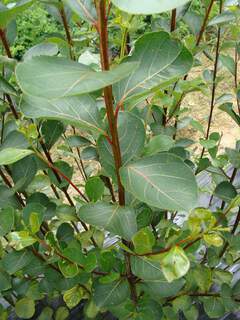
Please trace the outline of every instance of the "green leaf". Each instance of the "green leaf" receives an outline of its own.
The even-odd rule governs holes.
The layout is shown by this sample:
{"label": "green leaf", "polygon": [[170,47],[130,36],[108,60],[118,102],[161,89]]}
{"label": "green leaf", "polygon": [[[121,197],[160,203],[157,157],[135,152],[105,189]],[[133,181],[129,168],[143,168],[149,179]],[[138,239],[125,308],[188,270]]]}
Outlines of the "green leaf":
{"label": "green leaf", "polygon": [[133,209],[126,207],[122,207],[102,202],[99,202],[95,204],[88,204],[81,207],[79,211],[79,216],[84,222],[97,227],[100,227],[124,238],[127,240],[131,240],[132,236],[136,233],[137,229],[137,225],[135,213]]}
{"label": "green leaf", "polygon": [[128,284],[126,280],[125,281],[119,280],[119,281],[108,284],[99,284],[101,283],[96,284],[95,288],[94,289],[94,303],[95,301],[97,307],[101,308],[113,306],[118,305],[125,301],[129,296],[130,295],[129,288]]}
{"label": "green leaf", "polygon": [[71,278],[75,277],[78,273],[79,272],[77,264],[71,263],[65,260],[60,260],[58,263],[59,268],[62,273],[63,274],[65,278]]}
{"label": "green leaf", "polygon": [[166,278],[169,282],[171,282],[184,276],[188,271],[190,267],[190,262],[183,249],[180,247],[174,246],[168,253],[164,254],[164,256],[161,260],[161,264],[163,273]]}
{"label": "green leaf", "polygon": [[1,76],[0,77],[0,93],[10,94],[11,95],[15,95],[16,97],[17,93],[17,92],[14,87],[10,84]]}
{"label": "green leaf", "polygon": [[11,282],[11,278],[5,271],[1,270],[0,271],[0,292],[11,289],[12,285]]}
{"label": "green leaf", "polygon": [[132,97],[133,98],[140,97],[154,89],[158,88],[162,85],[170,82],[186,74],[191,68],[193,63],[193,59],[191,54],[179,41],[171,39],[169,34],[164,32],[158,32],[154,33],[147,33],[138,39],[135,44],[135,49],[132,54],[123,61],[122,65],[131,62],[138,62],[138,68],[130,73],[130,75],[125,79],[121,81],[114,86],[114,91],[117,102],[121,104],[128,99]]}
{"label": "green leaf", "polygon": [[133,274],[140,278],[144,280],[143,283],[144,283],[143,287],[149,294],[155,298],[164,298],[169,297],[178,293],[184,285],[185,282],[183,278],[169,283],[166,279],[162,272],[161,267],[159,262],[155,261],[143,257],[131,256],[131,266]]}
{"label": "green leaf", "polygon": [[53,318],[53,310],[49,307],[45,307],[42,311],[40,315],[37,319],[38,320],[48,320]]}
{"label": "green leaf", "polygon": [[76,286],[64,292],[63,299],[67,306],[67,307],[71,309],[78,305],[84,296],[84,292],[82,288],[78,286]]}
{"label": "green leaf", "polygon": [[78,17],[88,22],[92,23],[96,22],[97,18],[97,16],[94,4],[92,0],[64,0],[64,3],[66,3]]}
{"label": "green leaf", "polygon": [[237,196],[237,192],[235,188],[231,183],[227,181],[223,181],[217,185],[215,190],[214,191],[214,195],[222,200],[226,202],[230,202],[231,200]]}
{"label": "green leaf", "polygon": [[213,233],[205,234],[204,234],[203,238],[206,243],[210,246],[221,247],[223,244],[223,240],[220,235],[215,232],[211,232]]}
{"label": "green leaf", "polygon": [[[132,113],[128,112],[120,112],[118,116],[118,128],[119,142],[121,151],[122,159],[122,165],[124,165],[132,159],[138,156],[142,150],[144,145],[145,139],[145,130],[144,125],[141,119]],[[111,146],[105,137],[101,136],[98,141],[98,151],[100,156],[101,162],[104,168],[109,175],[114,176],[115,174],[115,165]]]}
{"label": "green leaf", "polygon": [[169,136],[163,134],[159,134],[161,135],[154,136],[146,146],[144,150],[144,155],[148,156],[153,155],[160,152],[167,151],[173,147],[175,143],[173,139]]}
{"label": "green leaf", "polygon": [[41,127],[41,132],[45,142],[47,148],[50,150],[52,146],[56,143],[63,133],[65,128],[64,129],[64,125],[59,121],[53,120],[47,120],[45,121],[44,121]]}
{"label": "green leaf", "polygon": [[[54,167],[55,167],[61,171],[65,176],[71,180],[73,173],[73,167],[72,167],[66,162],[61,160],[54,163]],[[63,189],[69,186],[69,182],[64,179],[61,179],[61,181],[59,181],[54,173],[51,169],[48,169],[48,175],[50,179],[51,182],[58,187],[58,188]]]}
{"label": "green leaf", "polygon": [[35,310],[35,305],[34,300],[28,298],[24,298],[17,301],[15,307],[15,311],[18,317],[25,319],[29,319],[34,316]]}
{"label": "green leaf", "polygon": [[112,1],[117,7],[123,11],[125,11],[132,14],[142,14],[147,15],[164,12],[167,11],[174,9],[187,3],[190,0],[173,0],[169,1],[165,0],[158,1],[160,0],[141,0],[141,2],[137,2],[134,0],[112,0]]}
{"label": "green leaf", "polygon": [[120,276],[120,274],[115,272],[111,272],[113,273],[109,273],[108,275],[104,276],[99,279],[99,283],[104,284],[112,283],[113,282],[117,280],[119,280]]}
{"label": "green leaf", "polygon": [[197,209],[193,210],[189,216],[188,221],[188,225],[192,235],[196,235],[203,231],[213,228],[216,223],[216,219],[210,210],[203,208],[195,208]]}
{"label": "green leaf", "polygon": [[40,43],[32,47],[27,51],[24,54],[23,59],[24,61],[32,59],[33,57],[40,56],[52,56],[57,55],[58,51],[59,51],[58,47],[56,43],[52,43],[44,42],[42,43]]}
{"label": "green leaf", "polygon": [[100,177],[95,176],[97,177],[92,177],[88,179],[85,185],[85,189],[86,193],[90,200],[95,202],[98,200],[100,200],[104,193],[104,184]]}
{"label": "green leaf", "polygon": [[33,151],[32,150],[24,149],[10,148],[6,148],[0,151],[0,165],[7,165],[12,164],[20,160],[33,153]]}
{"label": "green leaf", "polygon": [[55,315],[55,320],[66,320],[69,316],[69,311],[66,307],[62,306],[58,308]]}
{"label": "green leaf", "polygon": [[7,272],[11,275],[25,267],[26,265],[30,264],[33,256],[27,251],[23,250],[25,251],[18,251],[20,252],[14,251],[12,251],[4,256],[1,261],[2,262],[2,266],[6,272]]}
{"label": "green leaf", "polygon": [[225,150],[227,155],[230,162],[235,168],[240,169],[240,153],[239,151],[234,149],[226,148]]}
{"label": "green leaf", "polygon": [[133,236],[132,241],[134,245],[135,252],[138,254],[142,254],[151,252],[153,247],[155,243],[155,238],[152,232],[149,227],[147,227],[140,230]]}
{"label": "green leaf", "polygon": [[0,237],[2,237],[4,236],[12,230],[14,226],[14,209],[10,207],[3,209],[0,212]]}
{"label": "green leaf", "polygon": [[225,309],[221,299],[217,297],[204,297],[203,300],[204,309],[207,314],[210,318],[218,318],[218,319],[224,315],[225,311]]}
{"label": "green leaf", "polygon": [[236,19],[236,15],[230,11],[226,11],[216,16],[209,21],[208,26],[212,26],[221,24],[228,23]]}
{"label": "green leaf", "polygon": [[23,1],[19,1],[9,8],[5,6],[1,6],[0,9],[0,28],[5,28],[10,21],[14,19],[17,15],[26,9],[33,4],[34,0],[21,0]]}
{"label": "green leaf", "polygon": [[198,196],[196,180],[190,168],[178,157],[172,154],[163,153],[153,156],[144,158],[138,161],[131,163],[120,169],[121,180],[126,190],[133,194],[138,199],[150,205],[161,209],[176,210],[190,210],[196,206]]}
{"label": "green leaf", "polygon": [[104,134],[103,126],[101,118],[95,102],[93,98],[88,95],[84,95],[80,97],[67,97],[59,99],[49,100],[42,98],[24,95],[20,105],[20,107],[24,115],[29,118],[37,118],[52,119],[59,120],[67,124],[72,125],[78,128],[83,129],[87,129],[96,132]]}
{"label": "green leaf", "polygon": [[23,92],[29,95],[50,99],[83,94],[95,91],[117,82],[124,78],[136,69],[138,64],[134,63],[129,63],[118,66],[111,71],[97,72],[93,71],[90,67],[84,65],[64,58],[54,57],[37,57],[19,64],[16,69],[16,74],[17,80]]}
{"label": "green leaf", "polygon": [[235,112],[233,108],[233,104],[231,103],[226,103],[224,104],[220,106],[219,105],[219,109],[227,113],[235,122],[239,127],[240,125],[240,116]]}
{"label": "green leaf", "polygon": [[10,245],[12,247],[16,250],[19,251],[33,244],[37,241],[37,239],[31,236],[28,231],[15,231],[17,232],[13,232],[9,233],[7,237]]}
{"label": "green leaf", "polygon": [[12,177],[15,184],[15,188],[20,191],[25,191],[28,185],[31,183],[37,172],[37,163],[34,157],[35,156],[30,155],[14,163],[11,167]]}
{"label": "green leaf", "polygon": [[221,62],[228,71],[233,75],[235,75],[235,64],[234,60],[231,56],[227,55],[228,56],[221,54],[219,58]]}

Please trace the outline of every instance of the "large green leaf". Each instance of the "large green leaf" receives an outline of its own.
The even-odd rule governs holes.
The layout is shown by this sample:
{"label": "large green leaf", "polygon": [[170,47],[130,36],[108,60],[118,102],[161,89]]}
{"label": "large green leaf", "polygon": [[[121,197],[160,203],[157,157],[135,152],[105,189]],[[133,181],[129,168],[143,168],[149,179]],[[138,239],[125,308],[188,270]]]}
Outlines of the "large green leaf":
{"label": "large green leaf", "polygon": [[133,194],[137,199],[150,205],[161,209],[176,210],[190,210],[196,206],[198,196],[196,180],[192,171],[181,159],[173,154],[166,153],[162,153],[154,156],[144,158],[138,161],[131,163],[120,169],[121,179],[126,190]]}
{"label": "large green leaf", "polygon": [[126,77],[137,68],[137,64],[135,63],[120,65],[110,71],[96,72],[88,66],[63,58],[40,56],[19,64],[16,69],[16,74],[17,80],[23,92],[30,95],[47,98],[58,98],[66,96],[78,95],[95,91],[117,82]]}
{"label": "large green leaf", "polygon": [[36,97],[24,95],[21,103],[20,107],[24,115],[29,118],[39,118],[60,120],[68,124],[73,125],[78,128],[83,129],[88,129],[97,132],[104,133],[103,126],[98,109],[95,102],[93,98],[88,95],[60,98],[62,99],[47,100],[43,98]]}
{"label": "large green leaf", "polygon": [[2,6],[0,8],[0,28],[2,28],[6,27],[9,22],[13,19],[20,13],[26,9],[33,4],[34,0],[23,0],[16,2],[16,4],[15,5],[10,7]]}
{"label": "large green leaf", "polygon": [[156,88],[186,74],[192,66],[193,62],[193,58],[190,52],[183,46],[181,42],[170,38],[169,34],[165,32],[155,32],[151,33],[147,33],[138,39],[135,45],[135,49],[132,54],[123,61],[122,65],[131,62],[138,62],[138,68],[132,71],[129,76],[118,83],[114,86],[114,90],[117,101],[121,103],[130,97],[140,96],[151,90]]}
{"label": "large green leaf", "polygon": [[128,240],[131,240],[132,236],[136,233],[137,229],[137,225],[135,213],[133,209],[126,207],[122,207],[102,202],[99,202],[95,204],[88,204],[81,207],[79,211],[79,215],[82,220],[87,223],[94,226],[101,227],[107,230]]}
{"label": "large green leaf", "polygon": [[[122,164],[124,165],[132,159],[132,158],[137,157],[142,150],[144,146],[145,138],[145,129],[142,120],[132,113],[128,112],[120,112],[118,118],[118,128],[119,140],[122,158]],[[98,149],[102,164],[104,168],[108,174],[113,176],[115,173],[115,167],[113,155],[112,148],[110,144],[104,136],[101,136],[98,141]]]}
{"label": "large green leaf", "polygon": [[72,10],[72,11],[82,19],[88,22],[94,23],[97,19],[97,16],[93,0],[64,0],[64,1]]}
{"label": "large green leaf", "polygon": [[0,151],[0,165],[8,165],[16,162],[20,160],[33,153],[33,151],[32,150],[24,149],[6,148]]}
{"label": "large green leaf", "polygon": [[132,272],[138,277],[143,280],[143,287],[149,294],[158,298],[163,298],[175,295],[180,291],[184,284],[186,280],[180,279],[169,283],[164,276],[161,270],[160,263],[155,261],[150,260],[144,257],[131,256],[131,264]]}
{"label": "large green leaf", "polygon": [[94,300],[97,306],[101,308],[108,306],[113,306],[121,304],[123,302],[128,298],[130,293],[128,284],[126,280],[125,281],[119,280],[119,281],[108,284],[102,284],[98,283],[95,287],[94,292]]}
{"label": "large green leaf", "polygon": [[2,260],[1,259],[3,269],[8,273],[11,275],[20,270],[30,263],[33,257],[33,255],[28,251],[22,250],[24,251],[12,251],[4,256]]}
{"label": "large green leaf", "polygon": [[164,12],[167,11],[174,9],[187,3],[190,0],[170,0],[172,1],[166,0],[143,0],[139,1],[133,0],[112,0],[113,3],[119,8],[124,11],[128,12],[132,14],[143,14],[147,15]]}

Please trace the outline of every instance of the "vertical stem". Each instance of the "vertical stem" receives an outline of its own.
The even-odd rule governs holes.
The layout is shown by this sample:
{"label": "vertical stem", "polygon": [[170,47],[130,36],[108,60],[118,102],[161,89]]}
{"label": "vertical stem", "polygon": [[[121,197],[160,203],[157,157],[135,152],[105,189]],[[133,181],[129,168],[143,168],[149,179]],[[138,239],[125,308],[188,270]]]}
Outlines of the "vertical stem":
{"label": "vertical stem", "polygon": [[[122,164],[120,147],[119,142],[117,126],[117,117],[115,118],[114,114],[113,99],[112,88],[113,87],[109,86],[104,89],[104,96],[109,127],[111,135],[112,140],[112,144],[111,144],[114,157],[115,166],[117,178],[118,185],[118,189],[119,203],[121,206],[125,205],[125,195],[123,186],[121,182],[120,177],[119,170]],[[98,28],[100,39],[100,51],[102,70],[109,70],[108,38],[107,20],[106,5],[106,0],[96,0],[96,6],[98,17]],[[137,302],[137,296],[135,282],[131,269],[130,257],[129,253],[125,253],[125,261],[127,277],[129,285],[131,292],[131,297],[134,304],[138,303]],[[131,246],[128,242],[123,240],[126,246]]]}
{"label": "vertical stem", "polygon": [[176,16],[177,12],[176,9],[173,9],[172,11],[171,24],[171,28],[170,29],[172,33],[176,28]]}
{"label": "vertical stem", "polygon": [[206,28],[208,19],[213,5],[215,0],[211,0],[211,1],[206,11],[206,13],[199,33],[198,36],[196,43],[196,47],[198,47],[201,41],[203,35]]}
{"label": "vertical stem", "polygon": [[61,2],[61,8],[60,6],[59,11],[63,24],[66,35],[68,45],[69,49],[70,58],[73,60],[75,60],[75,57],[73,51],[73,43],[72,38],[69,27],[67,20],[66,14],[65,11],[64,6]]}
{"label": "vertical stem", "polygon": [[240,99],[239,99],[237,90],[238,88],[238,58],[239,58],[237,45],[236,43],[235,50],[235,68],[234,81],[236,92],[236,98],[238,110],[239,116],[240,114]]}
{"label": "vertical stem", "polygon": [[12,58],[12,56],[10,48],[8,44],[8,43],[5,32],[4,30],[0,28],[0,37],[4,47],[6,53],[9,58]]}
{"label": "vertical stem", "polygon": [[[208,121],[207,130],[205,138],[208,139],[209,137],[211,126],[213,114],[215,103],[215,97],[217,84],[216,82],[218,67],[219,56],[220,50],[221,30],[221,28],[222,27],[218,26],[217,39],[216,49],[214,67],[213,78],[212,83],[213,81],[212,88],[211,100],[210,109],[209,119]],[[222,0],[220,0],[219,7],[219,12],[221,15],[222,11],[222,7],[223,3]],[[202,149],[201,158],[204,156],[205,148]]]}
{"label": "vertical stem", "polygon": [[[119,170],[122,164],[120,147],[119,142],[117,127],[117,122],[114,116],[113,97],[112,90],[112,86],[104,87],[104,96],[109,127],[111,135],[112,140],[112,144],[111,144],[113,152],[116,171],[118,186],[119,204],[124,206],[125,202],[125,198],[124,189],[121,182],[120,177]],[[108,42],[107,18],[106,13],[106,5],[104,0],[97,0],[97,6],[98,20],[99,26],[98,24],[100,39],[100,50],[102,70],[106,71],[110,69],[109,65]]]}

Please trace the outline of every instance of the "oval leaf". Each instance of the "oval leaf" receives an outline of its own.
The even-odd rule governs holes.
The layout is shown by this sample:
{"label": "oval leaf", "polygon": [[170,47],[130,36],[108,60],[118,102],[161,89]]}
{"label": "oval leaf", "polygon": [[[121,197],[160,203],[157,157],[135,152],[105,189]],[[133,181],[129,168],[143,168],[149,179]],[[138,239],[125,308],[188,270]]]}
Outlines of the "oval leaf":
{"label": "oval leaf", "polygon": [[125,11],[132,14],[142,14],[147,15],[164,12],[167,11],[174,9],[187,3],[190,0],[170,0],[172,1],[166,0],[143,0],[139,1],[133,0],[112,0],[112,1],[117,7],[123,11]]}
{"label": "oval leaf", "polygon": [[171,38],[169,34],[165,32],[154,32],[145,34],[136,41],[135,48],[131,56],[127,57],[122,64],[137,62],[139,66],[131,72],[129,76],[115,85],[114,90],[117,101],[121,104],[131,97],[136,97],[145,94],[151,90],[158,88],[162,85],[174,80],[181,76],[185,75],[190,69],[193,63],[193,58],[190,52],[184,47],[180,41]]}
{"label": "oval leaf", "polygon": [[6,148],[1,151],[0,152],[0,165],[8,165],[16,162],[20,160],[33,153],[33,151],[31,150],[23,149],[7,148]]}
{"label": "oval leaf", "polygon": [[101,72],[96,72],[89,67],[85,65],[62,58],[54,57],[48,57],[40,56],[19,64],[16,69],[16,74],[17,80],[23,92],[30,95],[52,99],[67,96],[77,95],[92,92],[100,89],[117,82],[124,78],[136,69],[137,65],[136,63],[117,66],[113,70]]}
{"label": "oval leaf", "polygon": [[130,241],[132,237],[137,231],[137,225],[135,213],[131,208],[117,206],[102,202],[94,204],[90,204],[82,206],[79,211],[79,217],[85,222],[91,225],[97,226],[105,229]]}
{"label": "oval leaf", "polygon": [[96,106],[95,100],[88,95],[86,95],[79,97],[67,97],[59,99],[49,100],[42,98],[24,95],[21,103],[20,107],[25,116],[29,118],[39,118],[60,120],[67,124],[73,125],[81,129],[88,129],[97,132],[104,133],[103,127],[99,112]]}
{"label": "oval leaf", "polygon": [[121,178],[123,184],[126,190],[133,194],[137,199],[160,209],[175,210],[190,210],[196,206],[198,196],[196,180],[192,171],[180,158],[172,154],[163,153],[154,156],[148,157],[138,161],[129,164],[120,170]]}

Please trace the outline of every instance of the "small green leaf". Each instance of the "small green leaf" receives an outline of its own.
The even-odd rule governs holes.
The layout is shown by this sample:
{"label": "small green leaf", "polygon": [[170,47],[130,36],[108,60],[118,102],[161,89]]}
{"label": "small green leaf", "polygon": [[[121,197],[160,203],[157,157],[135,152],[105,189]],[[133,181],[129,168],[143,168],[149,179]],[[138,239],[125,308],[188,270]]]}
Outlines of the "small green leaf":
{"label": "small green leaf", "polygon": [[159,152],[168,151],[173,147],[175,143],[174,141],[170,136],[161,134],[161,135],[154,136],[146,146],[144,150],[144,155],[150,156]]}
{"label": "small green leaf", "polygon": [[6,148],[0,151],[0,165],[8,165],[16,162],[20,160],[33,153],[33,151],[32,150],[24,149]]}
{"label": "small green leaf", "polygon": [[60,260],[58,263],[59,268],[66,279],[67,278],[71,278],[75,277],[78,273],[79,272],[77,264],[71,263],[65,260]]}
{"label": "small green leaf", "polygon": [[82,287],[76,286],[66,291],[65,292],[63,296],[64,302],[66,303],[67,307],[71,309],[78,305],[84,296],[84,289],[83,291]]}
{"label": "small green leaf", "polygon": [[166,278],[169,282],[171,282],[184,276],[188,271],[190,267],[190,262],[183,249],[180,247],[175,246],[167,253],[164,256],[161,260],[161,264],[163,273]]}
{"label": "small green leaf", "polygon": [[100,200],[104,193],[104,184],[102,180],[98,177],[92,177],[88,179],[85,185],[85,189],[86,193],[90,200],[95,202],[98,200]]}
{"label": "small green leaf", "polygon": [[142,254],[151,252],[153,247],[155,243],[155,238],[152,232],[149,227],[147,227],[140,230],[133,236],[132,241],[134,245],[135,252],[138,254]]}
{"label": "small green leaf", "polygon": [[17,232],[13,232],[9,233],[7,237],[9,241],[9,244],[18,251],[19,251],[33,244],[37,241],[37,239],[31,236],[28,231],[19,231]]}
{"label": "small green leaf", "polygon": [[35,305],[34,300],[28,298],[24,298],[17,301],[15,307],[15,311],[18,317],[25,319],[29,319],[34,316],[35,310]]}
{"label": "small green leaf", "polygon": [[30,214],[29,223],[31,231],[33,234],[37,233],[40,229],[41,224],[39,220],[39,214],[35,212],[33,212]]}
{"label": "small green leaf", "polygon": [[99,283],[104,284],[112,283],[113,282],[117,280],[119,280],[120,276],[120,274],[115,272],[113,272],[109,274],[100,278],[99,281]]}
{"label": "small green leaf", "polygon": [[217,233],[211,233],[207,234],[204,234],[203,238],[206,243],[210,246],[221,247],[223,244],[223,240],[219,234]]}
{"label": "small green leaf", "polygon": [[55,320],[66,320],[69,316],[69,311],[66,307],[62,306],[58,308],[55,315]]}

